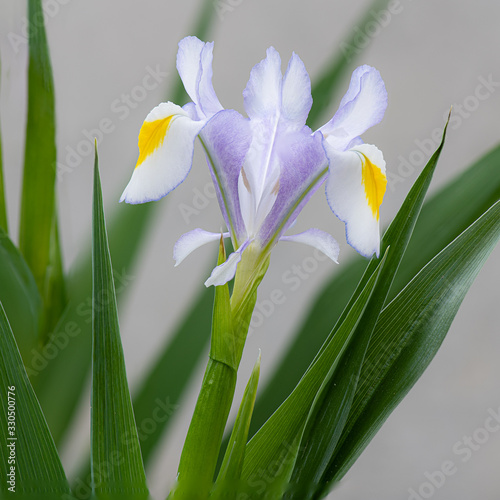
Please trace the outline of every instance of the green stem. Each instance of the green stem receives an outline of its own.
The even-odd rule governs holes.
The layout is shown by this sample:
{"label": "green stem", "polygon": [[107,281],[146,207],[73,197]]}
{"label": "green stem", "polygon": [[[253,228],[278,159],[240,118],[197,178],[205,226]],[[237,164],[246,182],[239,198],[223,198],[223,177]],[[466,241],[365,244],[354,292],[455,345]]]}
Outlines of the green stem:
{"label": "green stem", "polygon": [[228,365],[210,358],[207,367],[198,399],[188,432],[181,457],[178,472],[178,481],[176,489],[168,497],[172,500],[206,500],[212,486],[215,469],[225,427],[233,399],[236,382],[236,371]]}

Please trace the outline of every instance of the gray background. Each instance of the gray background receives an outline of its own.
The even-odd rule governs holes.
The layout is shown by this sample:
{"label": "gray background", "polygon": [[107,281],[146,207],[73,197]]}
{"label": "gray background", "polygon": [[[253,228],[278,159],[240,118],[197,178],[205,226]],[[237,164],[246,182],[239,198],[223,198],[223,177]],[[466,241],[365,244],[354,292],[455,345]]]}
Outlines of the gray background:
{"label": "gray background", "polygon": [[[410,487],[435,500],[477,498],[496,500],[500,497],[500,432],[491,432],[466,463],[453,450],[453,445],[483,426],[490,410],[499,411],[499,248],[495,250],[471,289],[440,352],[412,392],[395,411],[332,497],[341,500],[382,500],[410,498]],[[404,180],[390,186],[382,210],[382,223],[388,224],[423,165],[409,171],[401,168],[401,157],[419,159],[417,142],[431,138],[433,129],[442,127],[450,105],[468,105],[470,110],[454,121],[431,189],[438,188],[499,141],[500,91],[497,85],[482,102],[473,99],[480,77],[500,82],[498,49],[500,45],[500,3],[494,0],[452,1],[399,0],[389,21],[366,40],[367,48],[351,67],[366,63],[379,68],[388,89],[389,105],[384,121],[363,137],[383,149],[389,170]],[[54,0],[47,24],[57,91],[58,137],[60,160],[64,164],[67,148],[85,148],[85,130],[92,132],[103,118],[110,118],[113,130],[100,139],[101,174],[108,216],[113,210],[137,159],[137,134],[147,112],[165,98],[167,86],[175,74],[176,43],[190,32],[196,1]],[[195,287],[205,280],[216,248],[202,248],[174,270],[171,249],[180,234],[196,227],[218,231],[222,221],[215,199],[207,199],[207,206],[186,221],[180,213],[180,204],[192,206],[197,190],[203,190],[210,181],[202,153],[197,149],[191,176],[166,200],[162,200],[137,267],[128,279],[131,287],[119,314],[130,382],[134,387],[177,321],[181,318]],[[284,67],[293,50],[301,56],[313,80],[334,48],[338,48],[370,1],[282,1],[221,0],[213,5],[220,10],[210,39],[215,39],[214,86],[223,106],[243,111],[241,94],[252,66],[263,58],[269,44],[280,50]],[[312,250],[299,245],[281,244],[274,250],[271,267],[260,289],[259,300],[267,299],[274,288],[282,290],[287,300],[249,337],[240,374],[240,392],[258,352],[262,348],[262,381],[266,379],[296,323],[324,280],[347,262],[354,252],[345,244],[343,228],[329,210],[320,190],[298,220],[297,231],[313,226],[330,231],[341,244],[340,267],[321,261],[294,292],[282,277],[293,266],[311,262]],[[21,35],[27,13],[21,0],[2,0],[0,23],[2,67],[1,114],[10,222],[16,233],[24,136],[26,45],[11,35]],[[92,156],[88,151],[76,166],[62,176],[58,186],[65,263],[68,268],[89,240]],[[148,472],[152,492],[161,499],[172,481],[202,372],[191,383],[191,394],[181,404],[158,455],[157,465]],[[80,450],[88,441],[89,399],[81,403],[80,415],[62,457],[69,472],[76,469]],[[456,463],[456,471],[438,488],[425,489],[426,473],[437,472],[448,459]],[[149,66],[169,73],[155,88],[142,94],[139,88]],[[138,98],[128,110],[117,110],[116,100],[133,90]],[[367,26],[359,24],[356,29],[366,34]],[[324,119],[336,110],[335,104]]]}

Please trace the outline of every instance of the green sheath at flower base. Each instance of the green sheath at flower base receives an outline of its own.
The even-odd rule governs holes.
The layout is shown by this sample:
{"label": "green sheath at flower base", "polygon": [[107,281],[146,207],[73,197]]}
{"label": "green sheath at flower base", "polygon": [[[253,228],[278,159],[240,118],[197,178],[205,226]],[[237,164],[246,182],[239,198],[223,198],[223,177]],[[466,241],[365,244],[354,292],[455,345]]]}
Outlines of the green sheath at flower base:
{"label": "green sheath at flower base", "polygon": [[[212,487],[215,470],[224,431],[234,396],[237,372],[237,355],[233,330],[228,284],[215,287],[211,343],[208,363],[202,385],[180,459],[176,485],[168,500],[202,500],[207,498]],[[218,261],[218,265],[224,263],[226,258],[223,240],[221,236]]]}

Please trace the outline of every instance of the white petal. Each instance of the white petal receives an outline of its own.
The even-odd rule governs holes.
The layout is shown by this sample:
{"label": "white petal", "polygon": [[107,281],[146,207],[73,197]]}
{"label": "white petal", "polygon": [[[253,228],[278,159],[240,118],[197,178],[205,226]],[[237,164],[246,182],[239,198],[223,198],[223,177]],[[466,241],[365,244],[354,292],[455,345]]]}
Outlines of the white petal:
{"label": "white petal", "polygon": [[387,106],[387,94],[384,83],[378,71],[372,67],[365,65],[359,67],[353,72],[349,88],[347,92],[342,99],[338,110],[332,119],[320,129],[327,140],[332,146],[338,149],[345,150],[351,141],[382,120]]}
{"label": "white petal", "polygon": [[212,83],[212,78],[213,42],[209,43],[205,43],[192,35],[183,39],[179,44],[179,49],[177,55],[177,69],[187,93],[196,105],[199,118],[209,118],[219,111],[223,109],[215,93]]}
{"label": "white petal", "polygon": [[222,264],[213,269],[210,277],[206,280],[205,285],[206,287],[223,285],[232,279],[235,275],[238,263],[241,261],[243,251],[247,248],[251,240],[248,240],[239,247],[236,251],[229,255],[226,261]]}
{"label": "white petal", "polygon": [[293,52],[283,79],[282,98],[282,115],[288,121],[297,129],[302,128],[305,124],[308,115],[312,105],[311,84],[309,76],[301,59]]}
{"label": "white petal", "polygon": [[281,60],[278,52],[273,47],[267,48],[266,58],[252,68],[248,83],[243,93],[245,109],[250,118],[268,119],[280,112],[281,104],[281,91],[282,85]]}
{"label": "white petal", "polygon": [[287,241],[301,243],[311,246],[319,250],[336,263],[338,263],[339,250],[340,251],[338,242],[329,234],[316,228],[313,228],[298,234],[280,237],[280,241]]}
{"label": "white petal", "polygon": [[149,113],[141,128],[139,136],[139,158],[131,179],[119,200],[134,204],[157,200],[169,193],[185,179],[191,168],[194,149],[194,140],[206,122],[192,120],[182,108],[170,102],[159,104]]}
{"label": "white petal", "polygon": [[326,144],[326,151],[330,161],[330,170],[326,185],[326,195],[330,207],[337,217],[346,223],[346,235],[348,243],[362,255],[370,258],[375,252],[378,257],[380,249],[379,208],[382,202],[386,187],[385,164],[382,153],[373,145],[363,144],[344,152],[337,151]]}
{"label": "white petal", "polygon": [[[208,243],[220,240],[221,233],[213,233],[197,228],[182,235],[174,246],[173,256],[175,261],[175,266],[177,266],[189,255],[198,248]],[[229,233],[228,232],[221,234],[225,238],[229,237]]]}

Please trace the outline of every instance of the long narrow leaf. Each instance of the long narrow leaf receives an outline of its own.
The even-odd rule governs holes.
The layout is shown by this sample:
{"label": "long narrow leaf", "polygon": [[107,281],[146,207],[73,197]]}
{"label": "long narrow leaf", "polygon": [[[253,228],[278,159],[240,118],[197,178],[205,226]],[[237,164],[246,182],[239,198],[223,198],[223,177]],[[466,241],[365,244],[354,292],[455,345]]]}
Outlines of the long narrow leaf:
{"label": "long narrow leaf", "polygon": [[31,386],[11,329],[2,305],[0,303],[0,441],[2,445],[2,453],[0,453],[0,474],[2,478],[0,485],[0,498],[21,498],[25,500],[65,500],[71,498],[68,484],[57,452],[39,404]]}
{"label": "long narrow leaf", "polygon": [[259,356],[246,387],[238,413],[233,428],[218,477],[211,495],[211,499],[216,500],[230,500],[237,497],[238,488],[240,484],[240,480],[243,467],[248,432],[255,402],[260,372],[260,366],[261,356],[259,352]]}
{"label": "long narrow leaf", "polygon": [[362,381],[356,395],[348,422],[337,449],[322,480],[321,492],[327,490],[327,484],[338,480],[343,476],[390,414],[412,387],[432,360],[445,337],[462,301],[482,266],[500,238],[500,200],[464,232],[434,258],[382,312],[361,374]]}
{"label": "long narrow leaf", "polygon": [[91,460],[93,491],[97,498],[112,498],[147,499],[148,493],[138,438],[127,381],[123,351],[120,337],[113,272],[106,231],[96,150],[94,176],[93,225],[93,268],[92,273],[93,287],[93,349],[91,431]]}
{"label": "long narrow leaf", "polygon": [[[410,240],[443,147],[446,133],[446,126],[441,143],[410,191],[398,213],[385,233],[380,246],[385,251],[390,247],[389,253],[370,302],[348,348],[337,369],[323,389],[321,396],[317,398],[309,416],[301,447],[291,479],[293,489],[287,498],[307,499],[312,497],[328,465],[346,423],[356,391],[366,351],[373,331],[385,302],[394,278]],[[379,259],[372,259],[356,290],[337,323],[341,323],[353,304],[377,263]]]}
{"label": "long narrow leaf", "polygon": [[[49,51],[43,19],[41,0],[28,0],[28,17],[29,25],[38,27],[29,31],[28,98],[28,109],[20,223],[20,248],[33,273],[39,289],[44,299],[48,285],[52,290],[58,283],[47,284],[47,270],[51,264],[51,244],[57,243],[57,239],[52,238],[55,209],[56,149],[55,100],[53,79]],[[45,307],[50,308],[51,304],[46,301]],[[60,279],[59,275],[53,275]],[[51,328],[53,324],[46,327]]]}
{"label": "long narrow leaf", "polygon": [[[42,308],[42,301],[34,278],[28,266],[20,253],[4,231],[0,227],[0,300],[3,304],[10,320],[18,345],[25,363],[29,366],[32,359],[32,350],[36,344]],[[27,374],[31,375],[29,369]]]}

